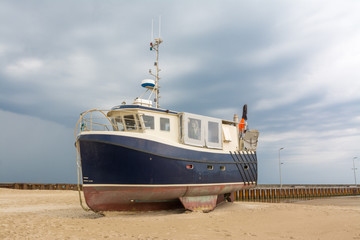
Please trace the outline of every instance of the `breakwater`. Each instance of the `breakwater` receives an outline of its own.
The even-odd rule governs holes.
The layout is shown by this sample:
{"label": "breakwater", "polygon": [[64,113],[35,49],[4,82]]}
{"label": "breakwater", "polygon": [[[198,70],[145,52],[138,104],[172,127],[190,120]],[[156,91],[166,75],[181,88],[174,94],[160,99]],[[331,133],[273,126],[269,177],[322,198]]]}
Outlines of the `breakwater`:
{"label": "breakwater", "polygon": [[[53,184],[33,183],[0,183],[0,188],[20,189],[37,190],[77,190],[77,184],[65,184],[59,183]],[[81,184],[80,187],[81,188],[82,188]]]}
{"label": "breakwater", "polygon": [[[280,199],[303,199],[319,197],[346,196],[355,195],[360,195],[360,186],[348,185],[284,185],[281,187],[278,185],[258,185],[254,188],[244,189],[234,193],[234,201],[270,201]],[[54,184],[32,183],[0,183],[0,188],[36,190],[77,190],[77,184],[64,184],[60,183]],[[82,189],[81,184],[79,189]]]}
{"label": "breakwater", "polygon": [[254,188],[245,189],[235,192],[234,197],[236,201],[270,201],[280,199],[305,199],[319,197],[346,196],[355,195],[360,195],[360,186],[348,185],[284,185],[281,187],[278,185],[259,185]]}

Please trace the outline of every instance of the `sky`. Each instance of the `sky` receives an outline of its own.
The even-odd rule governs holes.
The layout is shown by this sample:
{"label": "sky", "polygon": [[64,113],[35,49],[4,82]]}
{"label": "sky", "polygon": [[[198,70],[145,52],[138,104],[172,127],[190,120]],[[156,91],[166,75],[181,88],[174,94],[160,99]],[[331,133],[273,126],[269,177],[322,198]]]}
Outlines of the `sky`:
{"label": "sky", "polygon": [[299,1],[274,0],[178,1],[61,0],[48,1],[22,0],[16,1],[0,0],[0,182],[67,183],[76,183],[76,169],[75,126],[81,112],[93,108],[108,109],[125,101],[129,103],[142,94],[141,81],[150,77],[148,71],[153,65],[155,54],[148,49],[151,38],[151,23],[154,18],[154,36],[159,37],[158,22],[161,15],[161,37],[164,41],[160,47],[160,104],[162,108],[232,120],[234,112],[241,116],[243,103],[248,105],[248,121],[249,127],[260,131],[257,153],[259,165],[259,184],[279,184],[279,151],[283,184],[354,184],[353,159],[357,169],[356,176],[360,183],[360,14],[360,2],[356,0]]}

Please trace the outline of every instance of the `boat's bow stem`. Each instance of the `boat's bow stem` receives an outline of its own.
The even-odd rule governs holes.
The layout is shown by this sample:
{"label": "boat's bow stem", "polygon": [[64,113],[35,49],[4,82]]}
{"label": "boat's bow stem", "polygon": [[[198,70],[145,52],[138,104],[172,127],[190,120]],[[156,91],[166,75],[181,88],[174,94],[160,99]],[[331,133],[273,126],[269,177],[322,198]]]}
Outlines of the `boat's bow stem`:
{"label": "boat's bow stem", "polygon": [[79,195],[79,199],[81,207],[86,211],[91,211],[91,209],[85,206],[84,205],[82,200],[81,191],[80,183],[82,187],[83,185],[82,173],[81,160],[80,149],[80,145],[78,137],[78,127],[80,123],[81,121],[82,123],[83,118],[87,113],[97,111],[103,114],[109,121],[115,130],[118,127],[116,126],[112,123],[110,119],[102,110],[96,109],[91,109],[81,114],[79,119],[77,122],[75,129],[75,143],[77,150],[77,187]]}

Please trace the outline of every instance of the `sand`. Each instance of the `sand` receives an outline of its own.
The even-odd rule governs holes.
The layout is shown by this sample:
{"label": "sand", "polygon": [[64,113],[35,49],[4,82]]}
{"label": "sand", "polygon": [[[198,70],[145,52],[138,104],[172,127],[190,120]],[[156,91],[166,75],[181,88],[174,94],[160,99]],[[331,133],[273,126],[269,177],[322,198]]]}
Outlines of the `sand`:
{"label": "sand", "polygon": [[305,201],[293,203],[262,203],[246,202],[224,203],[209,213],[187,212],[177,210],[169,211],[134,213],[108,213],[104,216],[93,212],[85,212],[79,205],[78,195],[77,191],[33,190],[0,189],[0,239],[310,239],[360,239],[360,197],[340,197]]}

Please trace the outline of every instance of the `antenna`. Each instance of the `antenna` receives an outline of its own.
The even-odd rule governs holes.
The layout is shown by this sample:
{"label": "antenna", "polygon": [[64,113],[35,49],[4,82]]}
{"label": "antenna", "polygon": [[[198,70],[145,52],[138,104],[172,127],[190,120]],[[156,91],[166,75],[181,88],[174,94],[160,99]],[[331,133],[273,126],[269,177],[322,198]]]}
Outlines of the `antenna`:
{"label": "antenna", "polygon": [[152,42],[154,38],[153,37],[153,29],[154,23],[154,19],[152,19],[151,33],[151,37],[150,41]]}
{"label": "antenna", "polygon": [[[163,42],[161,38],[160,39],[161,27],[161,16],[159,16],[159,37],[151,40],[150,45],[150,51],[155,50],[156,52],[156,60],[154,64],[156,71],[154,75],[151,71],[151,68],[149,71],[150,75],[154,76],[155,78],[155,85],[153,89],[154,93],[155,91],[155,96],[156,108],[159,108],[159,97],[160,99],[159,93],[159,89],[160,87],[158,83],[160,78],[159,76],[159,72],[162,70],[159,67],[159,45]],[[153,38],[153,19],[152,21],[152,38]]]}
{"label": "antenna", "polygon": [[159,15],[159,40],[161,37],[161,15]]}

